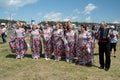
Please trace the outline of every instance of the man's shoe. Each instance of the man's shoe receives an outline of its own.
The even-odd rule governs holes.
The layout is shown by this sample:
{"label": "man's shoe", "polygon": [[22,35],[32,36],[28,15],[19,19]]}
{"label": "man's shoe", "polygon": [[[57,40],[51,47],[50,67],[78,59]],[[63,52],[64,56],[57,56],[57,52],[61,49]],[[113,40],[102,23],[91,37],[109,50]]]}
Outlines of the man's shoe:
{"label": "man's shoe", "polygon": [[104,67],[97,67],[100,69],[104,69]]}
{"label": "man's shoe", "polygon": [[115,58],[116,58],[116,56],[112,56]]}
{"label": "man's shoe", "polygon": [[105,71],[109,71],[109,68],[105,68]]}

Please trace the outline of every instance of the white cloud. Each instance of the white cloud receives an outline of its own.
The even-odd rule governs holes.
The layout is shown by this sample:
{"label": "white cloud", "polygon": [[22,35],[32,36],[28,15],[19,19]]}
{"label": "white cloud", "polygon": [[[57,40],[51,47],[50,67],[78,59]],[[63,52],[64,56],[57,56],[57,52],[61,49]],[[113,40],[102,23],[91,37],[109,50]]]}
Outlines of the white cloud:
{"label": "white cloud", "polygon": [[51,12],[49,13],[44,16],[44,20],[51,21],[60,21],[62,18],[62,13],[58,12]]}
{"label": "white cloud", "polygon": [[80,10],[76,9],[74,9],[73,12],[79,14],[80,14]]}
{"label": "white cloud", "polygon": [[71,20],[74,20],[78,18],[78,16],[73,16],[72,15]]}
{"label": "white cloud", "polygon": [[43,20],[48,21],[70,21],[68,20],[72,21],[76,21],[78,19],[78,15],[68,15],[66,16],[62,14],[64,13],[58,12],[49,12],[51,13],[47,13],[47,14],[43,16]]}
{"label": "white cloud", "polygon": [[92,20],[91,21],[91,16],[89,16],[85,19],[87,22],[91,22]]}
{"label": "white cloud", "polygon": [[61,21],[70,21],[70,18],[65,18]]}
{"label": "white cloud", "polygon": [[120,23],[119,21],[114,21],[113,23],[117,24]]}
{"label": "white cloud", "polygon": [[17,8],[25,6],[25,5],[34,3],[38,1],[39,0],[0,0],[0,8]]}
{"label": "white cloud", "polygon": [[69,16],[66,16],[62,17],[61,21],[70,21],[71,20]]}
{"label": "white cloud", "polygon": [[62,17],[61,21],[76,21],[78,18],[78,16],[66,16],[68,17],[65,16],[63,17]]}
{"label": "white cloud", "polygon": [[90,14],[91,12],[92,11],[97,8],[96,7],[94,4],[89,3],[85,8],[86,9],[82,12],[85,14]]}

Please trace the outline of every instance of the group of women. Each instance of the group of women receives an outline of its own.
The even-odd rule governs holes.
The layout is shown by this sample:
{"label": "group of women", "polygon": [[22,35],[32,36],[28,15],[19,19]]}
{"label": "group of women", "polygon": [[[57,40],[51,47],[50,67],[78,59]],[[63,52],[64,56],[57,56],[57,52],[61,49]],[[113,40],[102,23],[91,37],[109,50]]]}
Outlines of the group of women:
{"label": "group of women", "polygon": [[[66,61],[67,62],[73,62],[75,56],[76,57],[77,57],[79,65],[80,64],[85,65],[89,63],[93,62],[93,42],[91,33],[87,31],[87,26],[83,24],[82,26],[81,24],[81,33],[79,33],[74,30],[71,22],[67,22],[62,28],[61,24],[57,23],[56,22],[55,29],[54,29],[48,24],[50,23],[45,23],[44,28],[45,29],[39,29],[37,24],[33,24],[32,27],[32,29],[26,31],[22,28],[22,24],[19,20],[17,23],[17,28],[16,28],[12,31],[11,40],[9,44],[10,44],[11,50],[15,52],[16,54],[16,59],[22,59],[24,56],[26,52],[28,47],[27,46],[25,38],[26,37],[30,34],[30,46],[32,54],[32,58],[37,60],[40,57],[42,53],[42,47],[44,46],[44,54],[45,60],[47,60],[51,59],[51,56],[54,55],[54,60],[57,61],[61,60],[61,59],[64,54]],[[42,42],[43,42],[44,45],[42,45]],[[43,41],[41,41],[42,39]]]}

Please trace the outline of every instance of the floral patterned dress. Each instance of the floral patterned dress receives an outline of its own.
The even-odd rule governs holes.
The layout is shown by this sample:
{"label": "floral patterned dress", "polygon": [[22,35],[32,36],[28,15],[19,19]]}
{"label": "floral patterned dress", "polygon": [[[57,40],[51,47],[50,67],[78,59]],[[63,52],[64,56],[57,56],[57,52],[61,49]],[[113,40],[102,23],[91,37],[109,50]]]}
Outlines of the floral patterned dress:
{"label": "floral patterned dress", "polygon": [[67,31],[65,35],[66,41],[63,43],[65,43],[65,47],[66,61],[68,62],[72,62],[75,54],[75,46],[76,38],[75,40],[76,32],[73,30],[69,31]]}
{"label": "floral patterned dress", "polygon": [[90,33],[86,32],[84,33],[79,34],[78,39],[76,46],[76,53],[78,57],[78,60],[79,64],[84,65],[90,62],[91,62],[93,54],[92,47],[92,38]]}
{"label": "floral patterned dress", "polygon": [[[25,40],[26,34],[24,29],[22,28],[18,29],[13,30],[11,38],[12,38],[12,39],[11,43],[10,43],[12,47],[14,47],[16,55],[16,58],[23,58],[25,53],[26,53],[27,49],[27,45]],[[12,43],[12,41],[13,41],[13,42]]]}
{"label": "floral patterned dress", "polygon": [[10,40],[9,44],[11,51],[11,52],[15,53],[15,36],[13,36],[15,34],[13,30],[12,32],[12,36],[11,37],[10,35]]}
{"label": "floral patterned dress", "polygon": [[33,59],[36,58],[40,57],[40,55],[42,52],[42,46],[40,38],[40,30],[36,29],[37,30],[32,30],[31,33],[30,40],[30,44],[32,53],[32,57]]}
{"label": "floral patterned dress", "polygon": [[63,36],[63,31],[60,29],[56,30],[53,32],[52,42],[53,40],[52,44],[53,43],[54,56],[55,60],[59,60],[61,57],[61,55],[63,51],[64,47],[62,38]]}
{"label": "floral patterned dress", "polygon": [[42,33],[43,37],[44,46],[45,58],[50,58],[53,50],[52,49],[52,39],[51,41],[52,37],[52,29],[50,28],[46,29],[43,29]]}

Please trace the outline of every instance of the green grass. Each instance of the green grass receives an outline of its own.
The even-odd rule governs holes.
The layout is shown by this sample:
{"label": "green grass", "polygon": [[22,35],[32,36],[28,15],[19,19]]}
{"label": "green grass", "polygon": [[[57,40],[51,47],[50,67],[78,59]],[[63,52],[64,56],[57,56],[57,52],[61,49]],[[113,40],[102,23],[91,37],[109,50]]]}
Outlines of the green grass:
{"label": "green grass", "polygon": [[[11,52],[8,44],[2,44],[2,40],[0,38],[0,80],[120,80],[120,46],[120,42],[118,42],[117,49],[117,57],[115,58],[111,57],[111,67],[109,71],[102,70],[98,69],[99,64],[99,60],[98,55],[95,55],[95,61],[93,65],[94,66],[88,67],[77,65],[76,65],[73,63],[66,63],[65,61],[55,62],[54,60],[46,61],[45,62],[44,58],[40,58],[39,60],[32,60],[31,56],[30,47],[27,53],[23,60],[16,60],[15,58],[15,54]],[[9,40],[9,35],[7,38],[8,42]],[[98,52],[97,50],[96,48],[96,52]]]}

